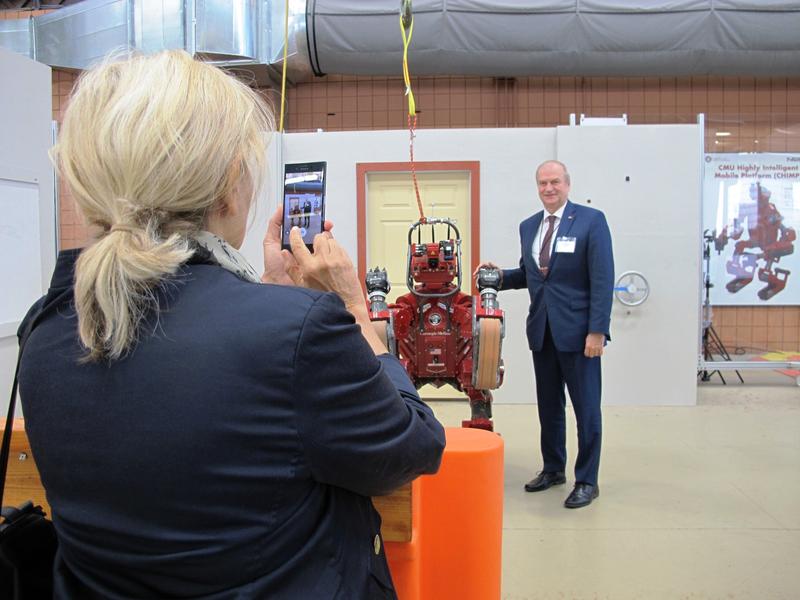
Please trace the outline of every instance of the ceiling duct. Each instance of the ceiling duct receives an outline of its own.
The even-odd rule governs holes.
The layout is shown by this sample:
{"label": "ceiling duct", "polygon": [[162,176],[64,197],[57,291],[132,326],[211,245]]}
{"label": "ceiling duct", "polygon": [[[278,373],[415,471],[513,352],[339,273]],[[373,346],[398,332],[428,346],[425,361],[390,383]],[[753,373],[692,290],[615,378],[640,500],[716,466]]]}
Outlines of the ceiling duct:
{"label": "ceiling duct", "polygon": [[[475,75],[507,77],[545,75],[603,76],[728,75],[788,76],[800,74],[800,4],[795,0],[413,0],[414,28],[409,60],[415,75]],[[308,0],[310,53],[314,74],[339,73],[370,75],[396,75],[401,72],[402,45],[399,27],[399,2],[395,0]]]}
{"label": "ceiling duct", "polygon": [[[787,0],[413,0],[414,32],[409,59],[414,75],[526,76],[530,75],[617,76],[712,75],[791,76],[800,75],[800,2]],[[260,83],[279,79],[284,43],[288,43],[290,81],[298,82],[323,74],[400,76],[403,46],[399,29],[399,0],[290,0],[288,41],[284,39],[284,1],[278,0],[88,0],[32,19],[0,21],[0,45],[53,66],[82,69],[115,48],[136,48],[146,52],[180,47],[213,63],[250,70]]]}
{"label": "ceiling duct", "polygon": [[135,48],[144,52],[152,52],[173,48],[182,48],[209,61],[222,64],[260,64],[262,52],[258,40],[268,37],[268,22],[259,15],[269,16],[265,0],[88,0],[30,19],[0,21],[0,45],[55,67],[84,69],[110,52]]}
{"label": "ceiling duct", "polygon": [[51,66],[82,69],[99,60],[109,52],[115,49],[124,49],[130,47],[132,24],[130,17],[130,7],[127,0],[93,0],[49,13],[32,19],[33,28],[35,59]]}
{"label": "ceiling duct", "polygon": [[8,19],[4,20],[0,20],[0,46],[15,53],[24,55],[29,57],[33,57],[33,46],[32,23],[32,19]]}

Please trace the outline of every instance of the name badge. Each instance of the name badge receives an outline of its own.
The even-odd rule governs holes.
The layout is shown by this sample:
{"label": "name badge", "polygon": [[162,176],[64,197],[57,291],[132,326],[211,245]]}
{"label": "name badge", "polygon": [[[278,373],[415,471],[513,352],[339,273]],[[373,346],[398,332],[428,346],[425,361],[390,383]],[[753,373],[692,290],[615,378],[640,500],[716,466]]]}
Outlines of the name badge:
{"label": "name badge", "polygon": [[556,253],[574,253],[576,244],[576,237],[560,237],[556,239],[555,250]]}

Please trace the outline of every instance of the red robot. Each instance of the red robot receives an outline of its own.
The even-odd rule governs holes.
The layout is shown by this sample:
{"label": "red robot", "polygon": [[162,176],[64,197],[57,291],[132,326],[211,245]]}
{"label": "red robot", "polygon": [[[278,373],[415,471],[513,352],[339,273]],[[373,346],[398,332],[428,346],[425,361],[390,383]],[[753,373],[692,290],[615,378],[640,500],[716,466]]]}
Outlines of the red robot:
{"label": "red robot", "polygon": [[[758,279],[768,284],[757,292],[760,300],[768,300],[785,288],[790,271],[772,265],[779,262],[780,258],[793,253],[796,234],[794,229],[783,224],[783,218],[773,203],[769,202],[771,191],[757,182],[750,185],[750,201],[741,203],[737,215],[733,218],[732,232],[727,225],[715,239],[715,248],[719,254],[726,245],[729,239],[737,240],[731,260],[727,261],[726,270],[735,277],[726,286],[729,292],[736,293],[753,280],[759,260],[765,261],[765,266],[758,269]],[[747,220],[748,239],[740,240],[745,228],[743,224]],[[749,252],[750,248],[760,248],[761,252]]]}
{"label": "red robot", "polygon": [[[390,286],[385,269],[376,268],[367,272],[366,285],[373,324],[392,354],[398,357],[417,388],[429,383],[438,388],[447,383],[470,397],[471,418],[462,422],[463,427],[493,430],[490,390],[501,386],[504,371],[500,356],[502,339],[504,335],[504,314],[496,301],[500,275],[498,269],[481,269],[477,277],[480,299],[462,293],[461,238],[454,221],[440,218],[428,219],[423,218],[409,228],[406,280],[409,292],[388,305],[386,299]],[[435,225],[447,226],[447,238],[436,242]],[[426,244],[421,241],[422,227],[430,225],[432,241]],[[416,231],[418,241],[412,242]]]}

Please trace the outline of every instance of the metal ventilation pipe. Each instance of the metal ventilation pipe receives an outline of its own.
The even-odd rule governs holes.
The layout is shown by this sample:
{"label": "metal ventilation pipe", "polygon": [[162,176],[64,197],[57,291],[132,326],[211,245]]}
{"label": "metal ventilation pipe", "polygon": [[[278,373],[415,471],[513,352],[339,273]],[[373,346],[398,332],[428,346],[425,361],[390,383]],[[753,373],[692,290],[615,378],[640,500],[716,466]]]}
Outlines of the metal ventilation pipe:
{"label": "metal ventilation pipe", "polygon": [[[413,0],[414,34],[410,52],[411,67],[415,75],[525,76],[530,75],[621,76],[711,75],[794,76],[800,73],[800,4],[787,0],[506,0]],[[290,0],[288,39],[284,39],[284,1],[275,0],[87,0],[47,15],[24,20],[0,21],[0,45],[54,66],[83,68],[115,47],[133,47],[147,52],[179,47],[220,65],[237,65],[252,71],[260,82],[277,76],[282,65],[284,43],[289,45],[288,75],[293,82],[308,80],[315,74],[399,75],[401,71],[400,0]]]}
{"label": "metal ventilation pipe", "polygon": [[[789,76],[800,75],[800,4],[786,0],[540,0],[413,0],[414,31],[409,60],[416,75],[473,75],[492,76],[561,75],[591,76],[726,75]],[[399,0],[308,0],[306,9],[310,60],[314,74],[397,75],[400,71],[402,45],[399,27]]]}
{"label": "metal ventilation pipe", "polygon": [[215,0],[86,0],[35,18],[0,21],[0,45],[52,66],[68,68],[83,69],[115,49],[137,49],[147,53],[174,48],[181,48],[213,62],[233,64],[258,64],[267,47],[269,37],[267,0],[233,0],[222,2]]}

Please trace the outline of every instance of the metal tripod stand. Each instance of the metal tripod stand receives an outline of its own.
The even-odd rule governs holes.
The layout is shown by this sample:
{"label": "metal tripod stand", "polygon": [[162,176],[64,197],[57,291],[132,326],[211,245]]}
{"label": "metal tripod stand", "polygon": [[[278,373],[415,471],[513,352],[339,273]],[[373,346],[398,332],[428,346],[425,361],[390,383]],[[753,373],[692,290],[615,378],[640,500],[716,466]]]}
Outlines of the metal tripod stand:
{"label": "metal tripod stand", "polygon": [[[702,324],[703,328],[702,340],[704,361],[712,361],[714,355],[720,356],[726,361],[732,361],[731,357],[713,326],[713,317],[710,299],[710,290],[713,286],[710,280],[710,265],[711,245],[714,241],[714,235],[707,230],[703,234],[705,247],[703,256],[705,265],[704,274],[704,285],[703,320]],[[723,384],[727,384],[720,370],[709,371],[704,369],[698,372],[701,381],[708,382],[715,373],[719,376]],[[741,383],[745,383],[740,373],[737,369],[736,374]]]}

